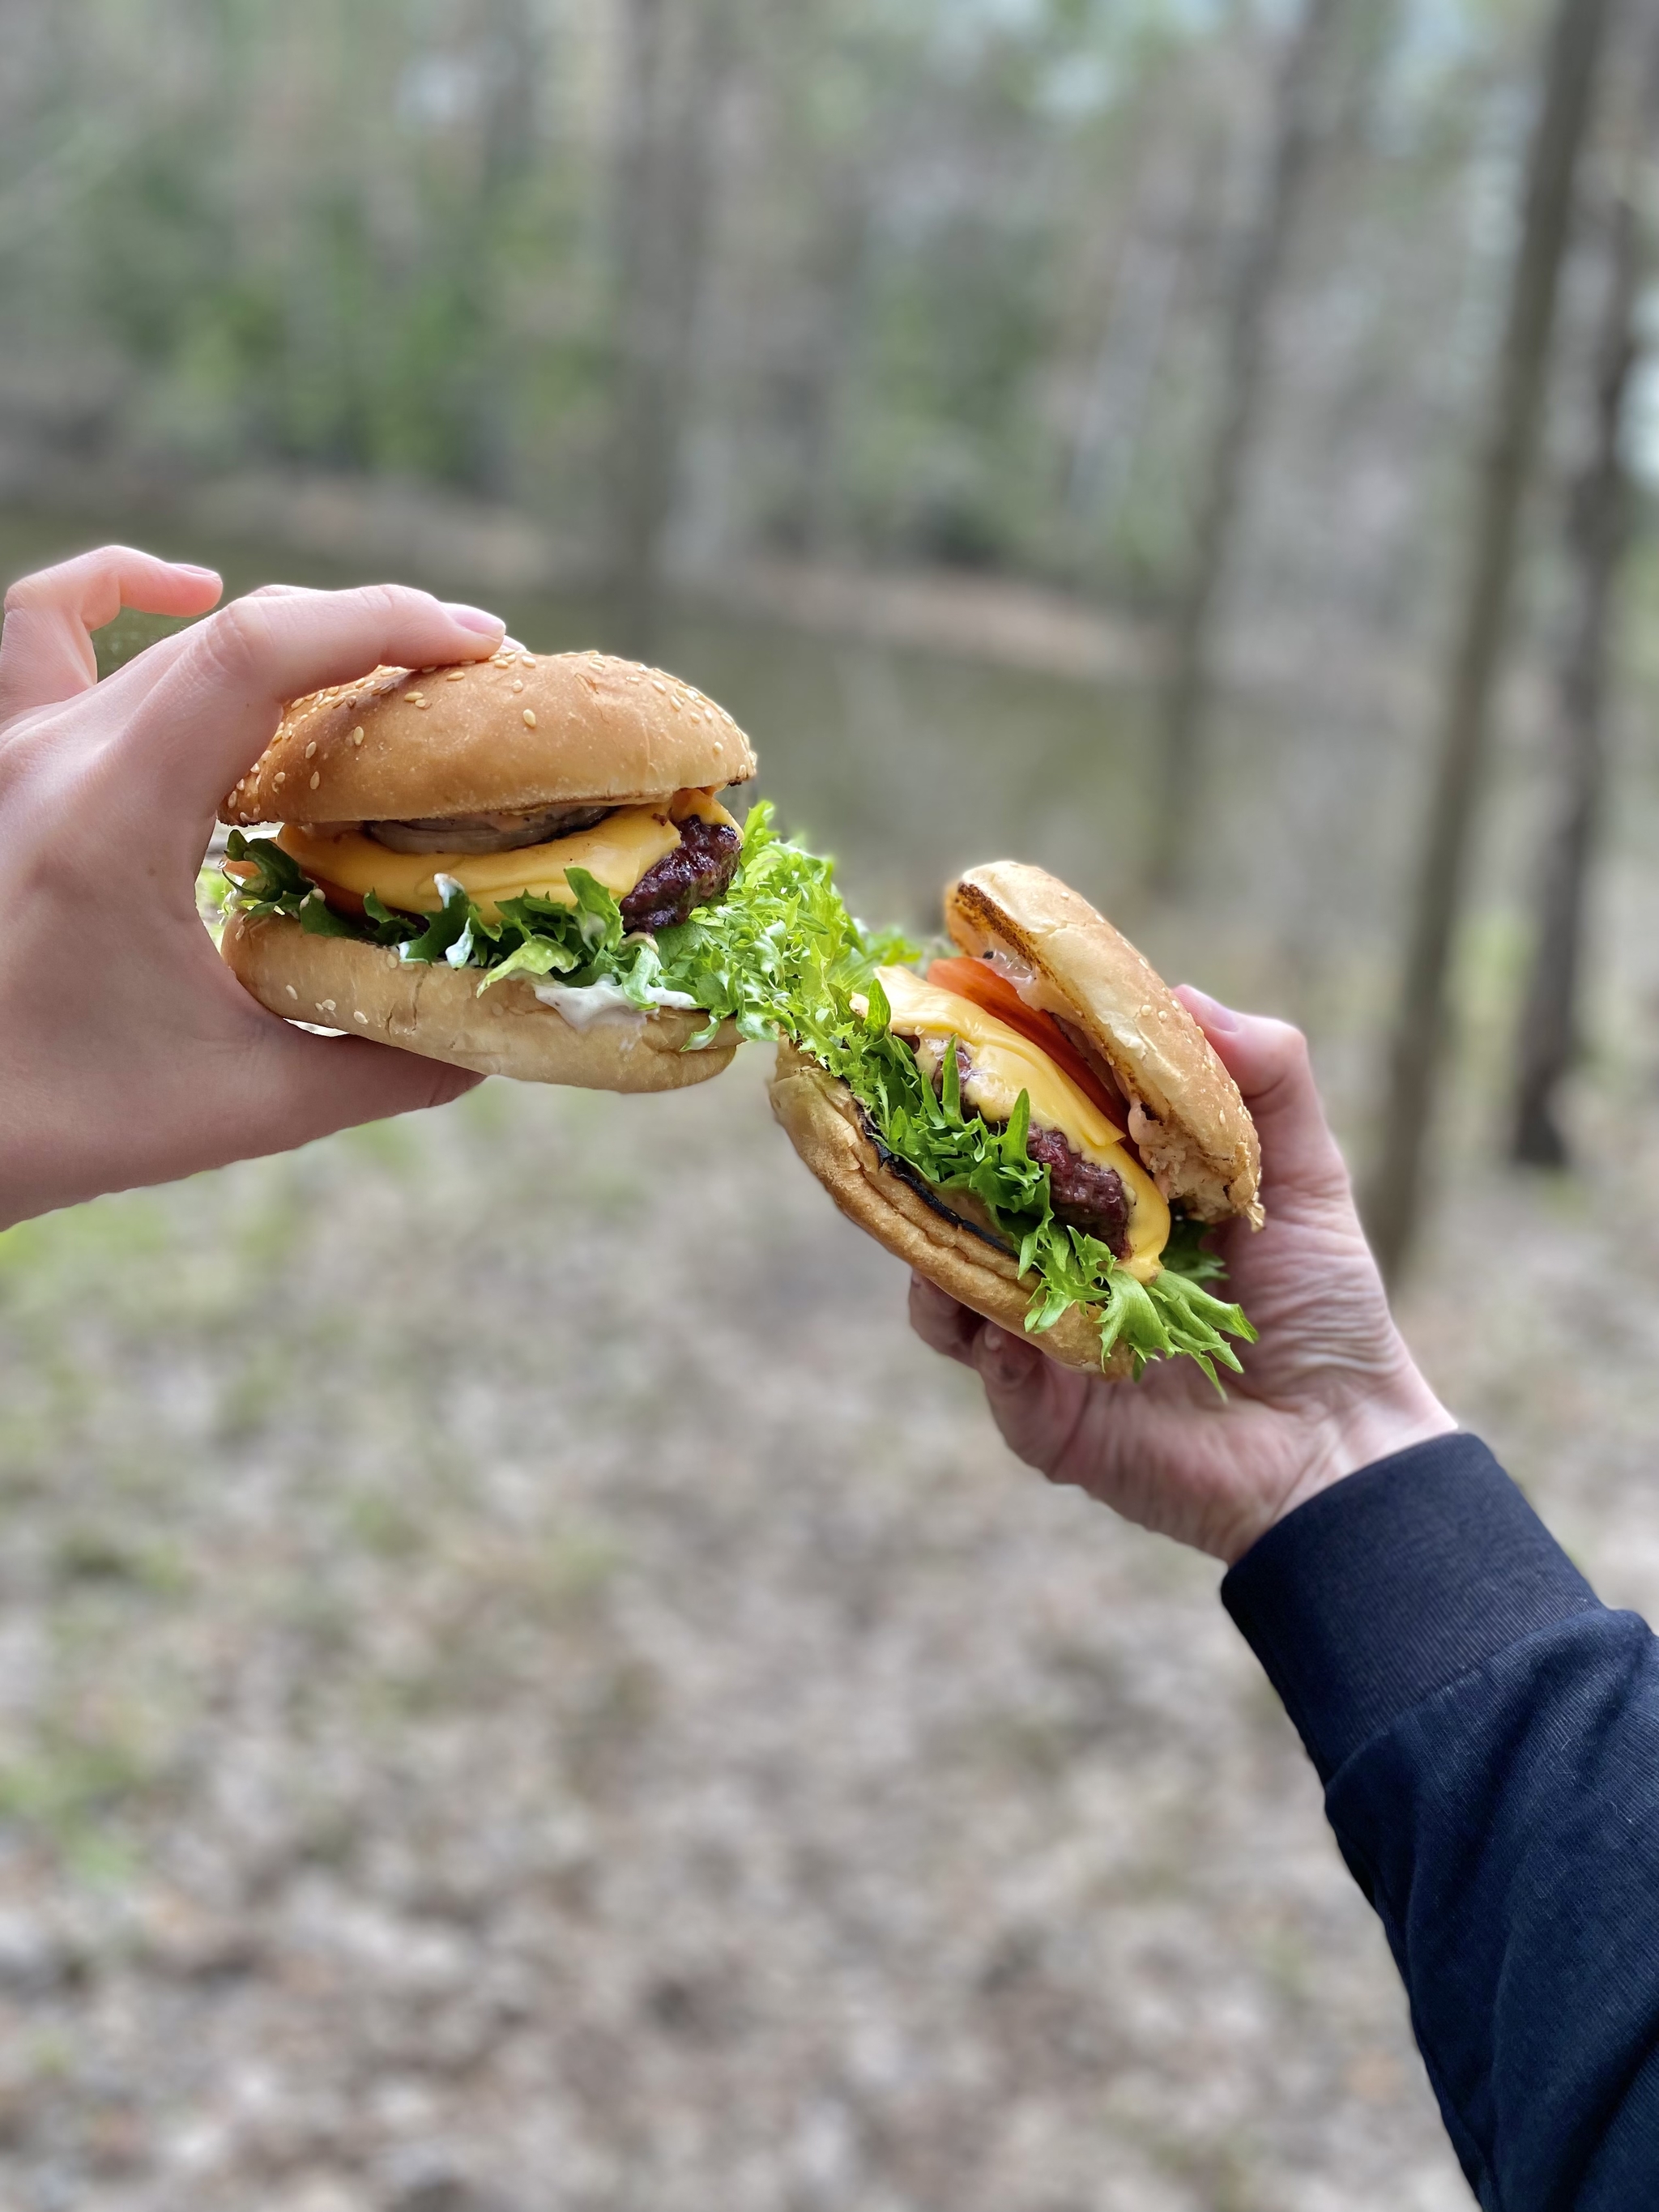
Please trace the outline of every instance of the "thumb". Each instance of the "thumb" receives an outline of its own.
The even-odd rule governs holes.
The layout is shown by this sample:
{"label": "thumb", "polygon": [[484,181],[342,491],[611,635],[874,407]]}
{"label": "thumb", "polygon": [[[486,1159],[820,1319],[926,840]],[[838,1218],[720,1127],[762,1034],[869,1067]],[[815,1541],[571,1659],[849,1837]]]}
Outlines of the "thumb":
{"label": "thumb", "polygon": [[1175,993],[1191,1012],[1236,1083],[1256,1126],[1261,1146],[1264,1187],[1270,1180],[1276,1201],[1299,1194],[1323,1201],[1347,1195],[1347,1169],[1328,1124],[1313,1074],[1306,1038],[1296,1027],[1274,1018],[1237,1012],[1185,984]]}

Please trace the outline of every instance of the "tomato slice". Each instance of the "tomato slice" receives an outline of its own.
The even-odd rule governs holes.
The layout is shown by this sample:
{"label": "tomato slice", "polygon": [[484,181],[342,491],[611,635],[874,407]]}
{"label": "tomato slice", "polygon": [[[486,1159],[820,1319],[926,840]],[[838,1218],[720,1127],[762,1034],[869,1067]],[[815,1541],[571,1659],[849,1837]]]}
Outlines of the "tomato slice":
{"label": "tomato slice", "polygon": [[987,961],[963,956],[935,959],[927,969],[927,982],[966,999],[1011,1027],[1047,1054],[1060,1070],[1121,1133],[1127,1133],[1127,1111],[1123,1102],[1077,1050],[1050,1014],[1027,1006],[1012,984]]}
{"label": "tomato slice", "polygon": [[322,892],[326,903],[337,911],[356,919],[363,919],[366,915],[366,904],[362,896],[320,876],[313,876],[312,879]]}

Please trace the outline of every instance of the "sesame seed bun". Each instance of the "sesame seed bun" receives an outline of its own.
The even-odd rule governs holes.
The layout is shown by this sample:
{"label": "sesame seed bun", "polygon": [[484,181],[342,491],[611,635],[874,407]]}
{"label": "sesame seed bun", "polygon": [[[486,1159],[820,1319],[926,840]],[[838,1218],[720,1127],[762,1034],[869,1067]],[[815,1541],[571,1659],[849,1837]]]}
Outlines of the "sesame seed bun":
{"label": "sesame seed bun", "polygon": [[[848,1086],[785,1040],[781,1045],[769,1091],[773,1111],[794,1147],[841,1212],[912,1268],[968,1307],[1018,1336],[1022,1336],[1036,1282],[1019,1276],[1016,1257],[994,1243],[955,1207],[966,1202],[955,1193],[928,1195],[883,1160]],[[1059,1364],[1095,1374],[1103,1372],[1097,1310],[1073,1307],[1052,1328],[1029,1338]],[[1113,1380],[1133,1372],[1128,1351],[1119,1345],[1103,1370]]]}
{"label": "sesame seed bun", "polygon": [[752,777],[757,763],[747,738],[726,713],[692,687],[661,672],[598,653],[537,655],[505,648],[488,660],[416,672],[393,668],[294,701],[265,751],[222,804],[222,819],[236,826],[290,821],[310,824],[434,819],[587,800],[615,805],[666,798],[684,787],[718,788]]}
{"label": "sesame seed bun", "polygon": [[729,1024],[704,1050],[684,1049],[706,1021],[702,1015],[673,1008],[607,1015],[579,1030],[538,1000],[529,981],[517,976],[478,994],[478,970],[400,961],[396,952],[356,939],[309,935],[298,921],[282,916],[234,914],[225,925],[222,955],[250,994],[276,1014],[378,1041],[486,1074],[614,1091],[667,1091],[706,1080],[731,1063],[738,1039]]}
{"label": "sesame seed bun", "polygon": [[1265,1217],[1259,1198],[1260,1150],[1256,1130],[1236,1084],[1191,1015],[1135,947],[1079,895],[1040,868],[1004,860],[969,871],[945,892],[945,920],[953,939],[969,954],[997,953],[1012,969],[1030,1003],[1057,1016],[1109,1072],[1130,1106],[1130,1133],[1140,1155],[1169,1197],[1206,1223],[1241,1215],[1260,1228]]}

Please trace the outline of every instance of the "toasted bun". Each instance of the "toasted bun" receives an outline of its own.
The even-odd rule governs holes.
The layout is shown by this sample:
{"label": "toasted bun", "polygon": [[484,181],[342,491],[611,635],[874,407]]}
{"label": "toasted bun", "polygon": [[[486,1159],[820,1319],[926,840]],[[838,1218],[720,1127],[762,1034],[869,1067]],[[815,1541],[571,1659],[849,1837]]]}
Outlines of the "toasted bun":
{"label": "toasted bun", "polygon": [[1205,1222],[1243,1214],[1255,1228],[1262,1225],[1258,1133],[1236,1084],[1192,1017],[1134,946],[1082,897],[1040,867],[1000,860],[969,871],[945,891],[945,918],[952,938],[971,955],[999,951],[1033,973],[1032,1001],[1067,1022],[1105,1064],[1130,1106],[1130,1132],[1137,1149],[1169,1196]]}
{"label": "toasted bun", "polygon": [[[823,1185],[839,1210],[914,1269],[963,1304],[1017,1335],[1021,1335],[1036,1282],[1019,1276],[1015,1258],[930,1203],[917,1188],[881,1162],[849,1087],[787,1041],[781,1042],[769,1090],[773,1112],[803,1160]],[[1086,1310],[1073,1308],[1051,1328],[1029,1340],[1063,1366],[1101,1373],[1099,1331]],[[1114,1379],[1128,1376],[1132,1365],[1127,1351],[1119,1346],[1104,1371]]]}
{"label": "toasted bun", "polygon": [[666,1091],[700,1082],[720,1073],[734,1056],[738,1038],[728,1024],[714,1044],[701,1051],[683,1049],[704,1023],[701,1015],[665,1008],[647,1016],[605,1018],[580,1030],[537,1000],[527,981],[514,977],[477,995],[477,972],[400,961],[395,953],[353,939],[309,935],[291,918],[236,915],[227,922],[220,948],[226,961],[251,994],[275,1013],[378,1041],[487,1074],[615,1091]]}
{"label": "toasted bun", "polygon": [[667,797],[683,787],[720,787],[752,777],[757,763],[747,738],[724,710],[675,677],[598,652],[538,656],[505,649],[487,660],[416,672],[391,668],[294,701],[265,751],[222,803],[222,819],[234,825],[289,821],[313,823],[435,818],[590,800],[619,804]]}

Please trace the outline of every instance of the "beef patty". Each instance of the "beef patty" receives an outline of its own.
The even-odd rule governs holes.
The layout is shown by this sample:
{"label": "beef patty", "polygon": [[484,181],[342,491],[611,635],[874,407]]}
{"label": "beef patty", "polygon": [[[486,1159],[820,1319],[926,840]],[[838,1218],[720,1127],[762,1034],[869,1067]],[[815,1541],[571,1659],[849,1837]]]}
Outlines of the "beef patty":
{"label": "beef patty", "polygon": [[682,826],[681,842],[648,871],[619,905],[624,925],[629,931],[656,931],[684,922],[696,908],[713,902],[725,892],[737,867],[741,845],[740,832],[729,825],[691,817]]}
{"label": "beef patty", "polygon": [[[1060,1132],[1032,1123],[1028,1127],[1027,1149],[1030,1159],[1050,1170],[1050,1201],[1056,1218],[1101,1240],[1119,1261],[1128,1256],[1129,1198],[1118,1171],[1086,1159],[1076,1152]],[[933,1039],[922,1039],[914,1047],[928,1080],[938,1089],[942,1088],[943,1050]],[[972,1070],[970,1055],[958,1040],[956,1063],[965,1115],[977,1113],[964,1097]]]}
{"label": "beef patty", "polygon": [[1033,1161],[1049,1168],[1051,1203],[1056,1218],[1101,1240],[1119,1261],[1127,1257],[1129,1203],[1123,1181],[1116,1170],[1079,1157],[1059,1132],[1032,1124],[1028,1131],[1027,1149]]}

